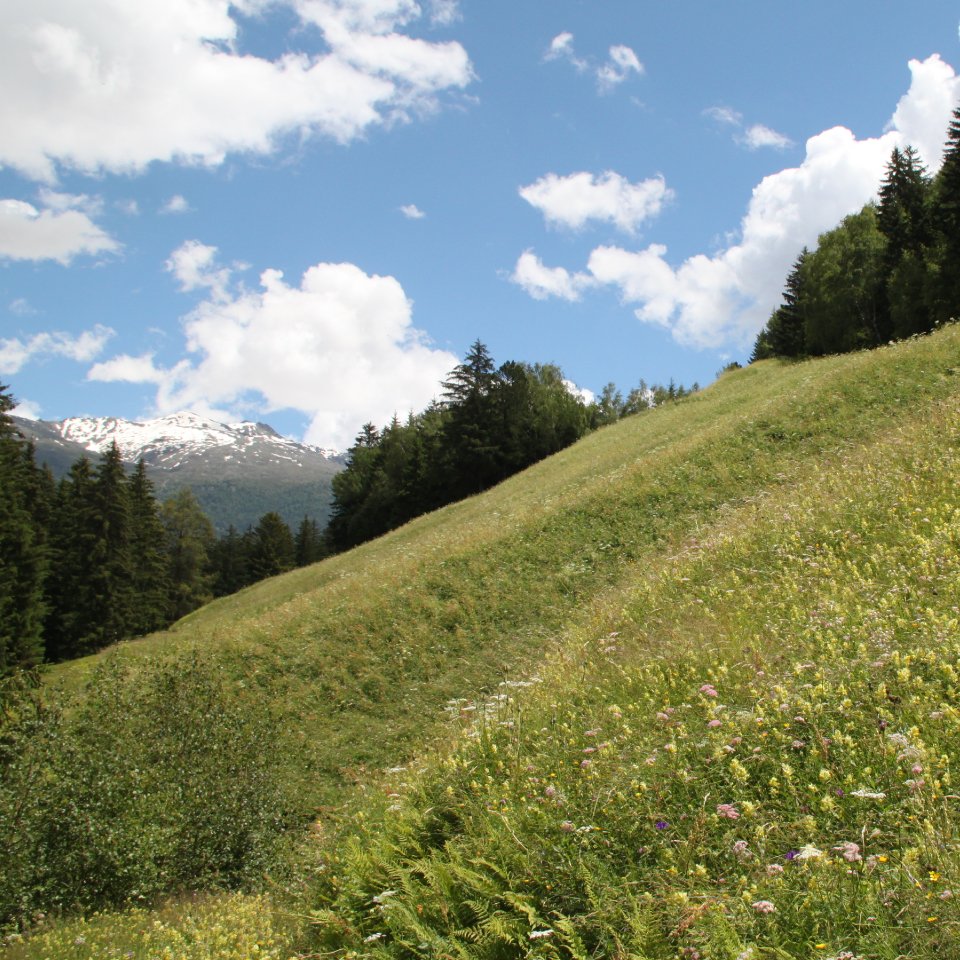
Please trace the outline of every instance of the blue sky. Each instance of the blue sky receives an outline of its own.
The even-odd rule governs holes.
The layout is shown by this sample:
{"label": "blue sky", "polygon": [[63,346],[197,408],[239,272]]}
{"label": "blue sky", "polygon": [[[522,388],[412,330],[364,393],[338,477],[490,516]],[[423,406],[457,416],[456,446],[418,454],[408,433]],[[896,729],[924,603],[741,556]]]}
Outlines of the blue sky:
{"label": "blue sky", "polygon": [[497,361],[556,362],[577,386],[597,393],[611,380],[626,392],[640,380],[707,384],[728,360],[745,360],[798,252],[874,194],[893,146],[913,143],[933,170],[960,90],[959,8],[939,0],[913,5],[873,0],[642,3],[635,0],[165,0],[0,0],[0,129],[0,381],[10,384],[24,414],[52,419],[76,415],[147,417],[187,408],[223,419],[262,419],[289,435],[325,446],[347,447],[363,422],[423,408],[475,338],[485,341]]}

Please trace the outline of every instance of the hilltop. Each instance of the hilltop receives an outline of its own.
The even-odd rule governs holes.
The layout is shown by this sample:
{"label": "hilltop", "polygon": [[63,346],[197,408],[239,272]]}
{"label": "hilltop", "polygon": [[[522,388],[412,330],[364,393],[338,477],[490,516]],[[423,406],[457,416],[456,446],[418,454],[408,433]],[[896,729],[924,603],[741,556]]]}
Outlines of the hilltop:
{"label": "hilltop", "polygon": [[[312,839],[291,858],[304,866],[298,911],[314,913],[309,949],[340,956],[588,957],[930,957],[956,946],[957,820],[950,776],[956,762],[960,518],[954,494],[960,433],[960,330],[950,327],[928,337],[864,353],[794,364],[766,361],[729,373],[701,393],[604,429],[482,495],[445,508],[361,548],[214,602],[162,634],[51,671],[50,685],[85,698],[88,728],[104,708],[103,672],[149,690],[153,710],[190,656],[210,665],[237,716],[276,723],[257,775],[282,787],[280,824],[313,822]],[[168,788],[164,832],[147,818],[154,806],[119,810],[111,820],[112,840],[195,829]],[[227,762],[225,739],[205,755],[201,732],[189,755],[198,782]],[[117,769],[127,769],[121,747],[149,764],[150,746],[118,735]],[[162,876],[130,874],[139,889],[164,890]],[[141,733],[136,695],[120,697]],[[91,828],[87,848],[103,842]],[[165,783],[162,768],[145,781]]]}

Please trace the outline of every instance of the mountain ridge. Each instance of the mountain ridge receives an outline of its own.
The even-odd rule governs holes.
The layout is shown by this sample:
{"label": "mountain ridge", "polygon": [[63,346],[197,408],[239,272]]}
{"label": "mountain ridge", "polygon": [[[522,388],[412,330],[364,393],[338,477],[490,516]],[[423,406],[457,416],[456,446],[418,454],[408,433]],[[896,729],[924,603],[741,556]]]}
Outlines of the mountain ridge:
{"label": "mountain ridge", "polygon": [[101,455],[115,441],[126,464],[132,465],[143,458],[159,498],[164,499],[189,486],[220,533],[232,526],[240,530],[254,524],[265,512],[277,511],[291,527],[307,515],[324,524],[330,512],[332,477],[344,467],[344,456],[337,451],[304,444],[281,435],[268,424],[248,421],[225,423],[185,411],[149,420],[133,421],[115,417],[72,417],[57,421],[14,419],[17,429],[35,444],[37,462],[47,464],[56,476],[62,476],[80,456]]}

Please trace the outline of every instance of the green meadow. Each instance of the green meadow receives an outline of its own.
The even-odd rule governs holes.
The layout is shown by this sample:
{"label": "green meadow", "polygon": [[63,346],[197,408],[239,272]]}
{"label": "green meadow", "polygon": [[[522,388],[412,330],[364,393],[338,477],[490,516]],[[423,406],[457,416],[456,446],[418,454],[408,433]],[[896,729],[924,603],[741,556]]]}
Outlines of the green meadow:
{"label": "green meadow", "polygon": [[42,691],[13,696],[4,729],[0,831],[8,837],[0,896],[7,917],[26,925],[5,950],[8,957],[226,957],[701,958],[920,958],[960,954],[960,784],[951,780],[960,756],[960,329],[949,326],[932,335],[877,350],[793,364],[767,360],[724,375],[706,391],[603,429],[480,496],[436,512],[361,548],[214,602],[162,633],[48,671]]}

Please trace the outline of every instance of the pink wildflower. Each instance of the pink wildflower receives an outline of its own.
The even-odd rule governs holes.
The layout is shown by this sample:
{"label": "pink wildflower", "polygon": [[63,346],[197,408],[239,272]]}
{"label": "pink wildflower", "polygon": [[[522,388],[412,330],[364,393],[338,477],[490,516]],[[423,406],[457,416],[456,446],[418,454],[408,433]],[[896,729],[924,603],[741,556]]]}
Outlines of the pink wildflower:
{"label": "pink wildflower", "polygon": [[765,900],[759,900],[752,904],[753,909],[762,914],[769,914],[775,912],[775,906],[771,901]]}
{"label": "pink wildflower", "polygon": [[734,805],[725,803],[717,805],[716,810],[718,816],[734,820],[740,818],[740,813]]}
{"label": "pink wildflower", "polygon": [[718,697],[718,693],[714,687],[714,686],[708,683],[704,683],[699,689],[699,693],[700,692],[706,696],[713,697]]}
{"label": "pink wildflower", "polygon": [[716,728],[722,726],[722,721],[715,718],[710,720],[706,725],[710,728]]}
{"label": "pink wildflower", "polygon": [[844,859],[850,863],[861,861],[862,859],[859,845],[849,841],[833,848],[841,853]]}

